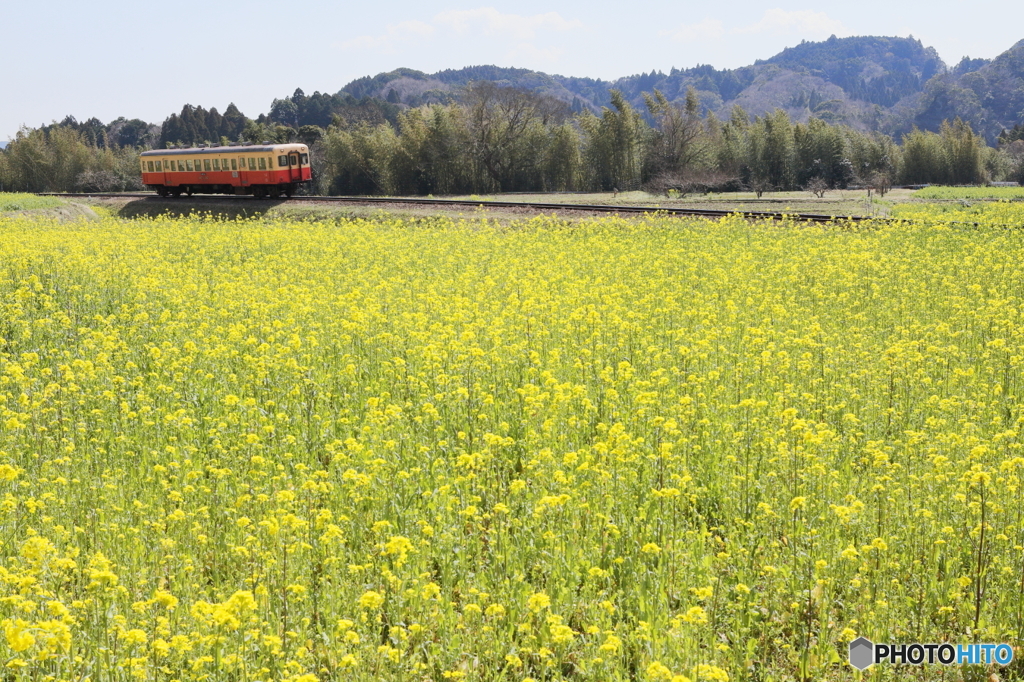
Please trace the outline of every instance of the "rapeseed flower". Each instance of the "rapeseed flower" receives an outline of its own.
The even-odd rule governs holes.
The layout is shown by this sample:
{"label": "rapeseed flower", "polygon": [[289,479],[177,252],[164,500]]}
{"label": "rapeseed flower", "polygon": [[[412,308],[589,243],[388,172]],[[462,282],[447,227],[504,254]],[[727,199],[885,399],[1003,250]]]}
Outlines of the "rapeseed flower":
{"label": "rapeseed flower", "polygon": [[[1021,206],[1005,203],[975,211],[970,230],[954,223],[963,210],[909,206],[916,223],[824,226],[671,219],[527,220],[508,226],[468,219],[343,219],[333,222],[221,221],[205,218],[105,219],[80,227],[0,215],[0,513],[11,536],[0,556],[1,610],[9,675],[82,677],[97,669],[96,652],[117,643],[116,664],[130,677],[239,675],[304,680],[330,669],[387,680],[422,677],[438,670],[471,680],[488,670],[547,678],[567,673],[602,680],[638,674],[665,681],[741,679],[756,658],[766,678],[836,677],[831,655],[859,632],[898,639],[898,622],[915,622],[928,641],[955,640],[966,628],[996,639],[1017,627],[1024,462],[1019,404],[1024,353],[1024,237],[1000,226],[1021,221]],[[804,640],[818,647],[800,664],[792,651]]]}

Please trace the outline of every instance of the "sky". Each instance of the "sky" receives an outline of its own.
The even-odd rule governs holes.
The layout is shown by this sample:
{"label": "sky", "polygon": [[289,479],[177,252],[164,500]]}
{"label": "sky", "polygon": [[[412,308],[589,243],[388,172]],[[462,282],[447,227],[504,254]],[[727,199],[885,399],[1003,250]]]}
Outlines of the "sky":
{"label": "sky", "polygon": [[610,80],[638,73],[708,64],[720,68],[738,68],[802,42],[854,35],[913,36],[932,48],[952,67],[964,56],[993,58],[1024,37],[1024,3],[1003,0],[867,1],[848,3],[731,0],[719,3],[649,0],[608,3],[578,0],[468,0],[428,3],[404,0],[354,3],[307,0],[300,2],[185,0],[166,2],[114,0],[74,1],[4,0],[0,12],[5,57],[0,98],[0,140],[12,138],[21,126],[36,127],[72,115],[81,120],[95,116],[105,123],[120,116],[158,123],[187,104],[222,110],[232,101],[250,118],[268,111],[274,98],[289,96],[297,89],[335,93],[351,80],[405,66],[427,72],[486,64]]}

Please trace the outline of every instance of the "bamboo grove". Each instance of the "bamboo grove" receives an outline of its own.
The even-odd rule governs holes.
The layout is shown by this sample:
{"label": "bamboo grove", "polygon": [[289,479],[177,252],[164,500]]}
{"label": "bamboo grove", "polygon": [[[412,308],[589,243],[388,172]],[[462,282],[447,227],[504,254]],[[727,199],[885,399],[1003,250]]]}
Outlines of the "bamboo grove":
{"label": "bamboo grove", "polygon": [[938,133],[913,130],[898,145],[889,137],[815,119],[795,124],[782,109],[753,119],[737,106],[725,122],[711,113],[703,114],[692,90],[684,103],[670,102],[657,92],[647,98],[644,112],[633,107],[618,93],[612,92],[612,105],[595,114],[585,112],[570,117],[538,97],[509,89],[485,87],[466,103],[424,107],[403,112],[394,126],[386,124],[331,127],[322,141],[324,192],[360,194],[450,194],[522,191],[602,191],[643,189],[662,191],[794,190],[818,181],[831,188],[860,184],[925,183],[977,183],[1018,177],[1021,165],[1013,150],[988,148],[964,121],[945,122]]}

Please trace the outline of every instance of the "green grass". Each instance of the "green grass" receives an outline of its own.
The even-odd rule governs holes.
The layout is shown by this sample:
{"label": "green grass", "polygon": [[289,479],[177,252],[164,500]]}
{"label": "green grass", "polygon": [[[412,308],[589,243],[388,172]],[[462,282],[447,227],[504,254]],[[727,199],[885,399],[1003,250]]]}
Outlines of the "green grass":
{"label": "green grass", "polygon": [[930,186],[917,191],[912,195],[916,199],[937,199],[941,200],[960,199],[1024,199],[1024,187],[956,187]]}
{"label": "green grass", "polygon": [[54,197],[42,197],[27,193],[0,193],[0,212],[7,212],[27,210],[51,208],[60,206],[64,203],[59,199]]}

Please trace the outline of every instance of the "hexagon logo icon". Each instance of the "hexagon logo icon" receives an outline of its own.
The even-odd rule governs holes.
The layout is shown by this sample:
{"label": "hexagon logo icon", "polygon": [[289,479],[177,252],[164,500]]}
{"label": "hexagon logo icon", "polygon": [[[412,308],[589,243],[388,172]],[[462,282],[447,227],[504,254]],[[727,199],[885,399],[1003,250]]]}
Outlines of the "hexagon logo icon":
{"label": "hexagon logo icon", "polygon": [[874,647],[872,642],[864,637],[860,637],[849,643],[849,663],[859,670],[864,670],[873,664],[873,651]]}

